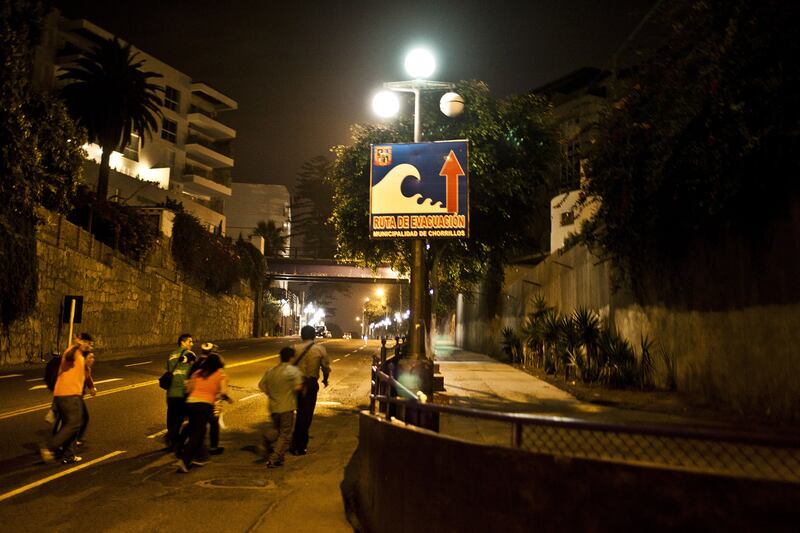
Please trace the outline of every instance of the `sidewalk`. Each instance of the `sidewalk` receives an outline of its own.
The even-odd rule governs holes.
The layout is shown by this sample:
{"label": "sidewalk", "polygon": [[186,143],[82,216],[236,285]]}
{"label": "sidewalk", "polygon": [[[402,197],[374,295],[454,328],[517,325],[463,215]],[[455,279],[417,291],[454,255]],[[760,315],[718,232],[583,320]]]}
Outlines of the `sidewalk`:
{"label": "sidewalk", "polygon": [[[437,344],[435,362],[444,378],[445,392],[435,392],[434,402],[454,406],[503,412],[527,413],[570,418],[599,422],[702,427],[727,427],[727,425],[713,420],[705,420],[662,413],[611,407],[580,401],[570,394],[532,375],[485,355],[460,349],[450,345]],[[509,445],[509,424],[445,414],[442,418],[442,432],[474,441],[478,436],[480,441],[489,444]]]}

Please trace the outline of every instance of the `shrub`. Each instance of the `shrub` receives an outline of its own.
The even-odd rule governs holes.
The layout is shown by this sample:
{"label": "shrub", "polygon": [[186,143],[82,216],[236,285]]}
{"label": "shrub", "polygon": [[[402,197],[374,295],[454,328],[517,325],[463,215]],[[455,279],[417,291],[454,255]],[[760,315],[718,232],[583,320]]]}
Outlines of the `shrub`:
{"label": "shrub", "polygon": [[213,294],[230,293],[235,285],[242,276],[241,258],[231,239],[211,234],[200,223],[198,219],[187,213],[176,213],[173,226],[172,247],[172,254],[177,266],[191,284]]}
{"label": "shrub", "polygon": [[135,207],[128,206],[112,201],[96,202],[94,193],[88,191],[85,187],[81,187],[74,201],[74,208],[67,216],[68,220],[82,227],[87,228],[91,217],[91,233],[96,239],[110,247],[120,251],[124,255],[136,261],[144,259],[150,251],[158,238],[159,232],[152,222],[140,214]]}
{"label": "shrub", "polygon": [[521,361],[522,346],[520,338],[517,336],[512,328],[506,327],[501,332],[503,339],[502,343],[503,345],[503,352],[513,364]]}

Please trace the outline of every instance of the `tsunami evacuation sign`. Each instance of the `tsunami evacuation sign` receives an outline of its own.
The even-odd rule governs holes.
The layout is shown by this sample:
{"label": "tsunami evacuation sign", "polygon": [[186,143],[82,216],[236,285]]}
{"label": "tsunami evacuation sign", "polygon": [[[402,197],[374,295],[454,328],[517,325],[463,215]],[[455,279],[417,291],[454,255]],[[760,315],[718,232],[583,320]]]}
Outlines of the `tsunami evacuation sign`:
{"label": "tsunami evacuation sign", "polygon": [[469,236],[468,160],[468,140],[400,144],[377,144],[371,146],[370,201],[370,238],[465,238]]}

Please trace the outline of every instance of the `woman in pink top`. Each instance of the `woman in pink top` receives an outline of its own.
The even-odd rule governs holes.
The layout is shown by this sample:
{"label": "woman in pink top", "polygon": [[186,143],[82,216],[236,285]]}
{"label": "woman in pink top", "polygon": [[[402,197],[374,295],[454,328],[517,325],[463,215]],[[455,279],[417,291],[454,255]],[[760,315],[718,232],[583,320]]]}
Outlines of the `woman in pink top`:
{"label": "woman in pink top", "polygon": [[186,402],[187,413],[189,417],[188,440],[182,451],[181,458],[178,462],[178,472],[186,473],[192,465],[201,466],[206,463],[198,459],[198,455],[201,450],[205,435],[206,427],[213,414],[214,404],[218,396],[227,395],[227,377],[223,370],[224,362],[218,353],[211,353],[193,372],[186,383],[186,388],[188,395]]}

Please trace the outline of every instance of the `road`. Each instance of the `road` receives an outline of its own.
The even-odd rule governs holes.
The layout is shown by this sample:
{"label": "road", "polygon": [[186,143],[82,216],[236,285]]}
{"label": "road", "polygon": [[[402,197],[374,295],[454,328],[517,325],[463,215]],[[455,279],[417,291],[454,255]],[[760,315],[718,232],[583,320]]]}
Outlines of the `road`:
{"label": "road", "polygon": [[78,465],[44,465],[38,457],[38,444],[46,439],[50,428],[44,420],[52,397],[41,381],[42,368],[0,372],[0,519],[11,531],[182,531],[352,531],[345,519],[339,488],[345,466],[357,444],[359,410],[368,406],[371,355],[380,348],[376,340],[366,344],[360,340],[322,340],[334,364],[329,387],[320,390],[308,455],[301,457],[288,456],[285,467],[267,470],[256,449],[266,422],[266,399],[256,386],[264,371],[278,363],[278,350],[287,340],[251,339],[221,345],[234,404],[224,406],[221,444],[226,451],[208,464],[185,475],[175,473],[175,457],[162,451],[165,413],[165,395],[155,382],[163,370],[166,354],[103,361],[101,356],[93,371],[99,395],[86,401],[91,419]]}

